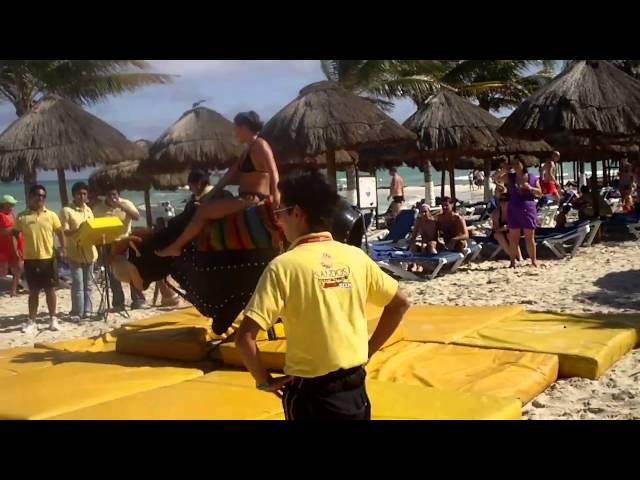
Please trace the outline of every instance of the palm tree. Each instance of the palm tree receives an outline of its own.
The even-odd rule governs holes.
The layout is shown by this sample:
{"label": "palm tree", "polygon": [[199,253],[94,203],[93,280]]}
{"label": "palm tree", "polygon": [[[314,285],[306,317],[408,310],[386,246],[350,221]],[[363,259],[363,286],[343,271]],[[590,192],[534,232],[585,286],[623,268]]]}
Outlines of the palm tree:
{"label": "palm tree", "polygon": [[[151,84],[164,84],[170,82],[173,76],[149,72],[150,66],[146,61],[140,60],[0,60],[0,101],[6,101],[13,104],[17,116],[20,117],[30,110],[39,99],[48,94],[55,94],[65,97],[82,105],[89,105],[111,96],[138,89]],[[64,206],[68,201],[64,169],[58,169],[58,176],[61,201]],[[37,179],[36,170],[29,172],[23,172],[25,187],[25,192]]]}
{"label": "palm tree", "polygon": [[[480,107],[488,111],[497,111],[505,107],[514,107],[553,77],[555,61],[543,60],[321,60],[321,67],[327,77],[362,95],[371,95],[376,98],[383,108],[390,108],[394,99],[405,97],[413,100],[417,106],[425,101],[439,88],[451,88],[461,95],[475,99]],[[433,201],[432,165],[427,161],[424,167],[425,193],[427,200]]]}

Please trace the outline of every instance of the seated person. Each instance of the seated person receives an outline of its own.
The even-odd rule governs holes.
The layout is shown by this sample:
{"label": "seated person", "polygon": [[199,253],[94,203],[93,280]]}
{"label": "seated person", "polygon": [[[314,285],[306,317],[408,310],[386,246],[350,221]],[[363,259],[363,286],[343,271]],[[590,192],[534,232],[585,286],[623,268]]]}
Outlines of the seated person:
{"label": "seated person", "polygon": [[[425,204],[421,204],[409,242],[409,250],[414,253],[423,252],[433,254],[437,254],[438,233],[436,221],[431,213],[429,205]],[[418,245],[417,238],[419,235],[421,239],[421,245]]]}
{"label": "seated person", "polygon": [[634,206],[633,202],[632,193],[630,189],[629,189],[624,192],[622,200],[622,209],[623,213],[630,213],[634,211]]}
{"label": "seated person", "polygon": [[467,246],[467,241],[469,237],[468,229],[465,221],[463,217],[453,211],[453,202],[451,198],[447,197],[443,197],[441,202],[442,212],[438,217],[436,222],[439,234],[444,239],[444,249],[456,252],[462,252]]}
{"label": "seated person", "polygon": [[[589,187],[584,184],[580,189],[580,195],[572,200],[571,204],[578,212],[578,216],[579,220],[589,220],[594,218],[594,197]],[[598,196],[600,215],[603,216],[608,217],[612,215],[612,210],[609,204],[599,195]]]}
{"label": "seated person", "polygon": [[[491,235],[506,253],[510,252],[509,235],[508,236],[509,231],[507,217],[509,197],[509,193],[503,193],[498,200],[498,206],[491,212],[491,222],[492,228]],[[519,246],[518,247],[518,261],[522,262],[523,260]]]}
{"label": "seated person", "polygon": [[561,208],[555,219],[555,227],[558,228],[565,228],[567,224],[567,216],[571,210],[571,205],[567,204]]}

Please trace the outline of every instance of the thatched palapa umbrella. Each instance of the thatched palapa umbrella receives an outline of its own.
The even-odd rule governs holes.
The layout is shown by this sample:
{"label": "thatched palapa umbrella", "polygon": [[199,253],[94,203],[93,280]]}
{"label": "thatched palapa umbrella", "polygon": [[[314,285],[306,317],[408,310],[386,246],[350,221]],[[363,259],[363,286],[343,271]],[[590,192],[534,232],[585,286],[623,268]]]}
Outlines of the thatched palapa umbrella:
{"label": "thatched palapa umbrella", "polygon": [[63,205],[69,203],[66,188],[65,169],[78,170],[85,167],[101,164],[112,164],[127,160],[141,159],[141,152],[117,130],[72,102],[56,96],[48,96],[39,101],[29,112],[12,123],[0,136],[0,176],[5,180],[14,180],[24,176],[26,196],[29,186],[36,182],[36,169],[57,170],[60,190],[60,198]]}
{"label": "thatched palapa umbrella", "polygon": [[306,159],[326,155],[326,166],[328,179],[336,185],[336,152],[343,150],[351,151],[378,144],[388,144],[415,141],[415,135],[400,125],[384,113],[372,102],[348,91],[334,82],[323,81],[308,85],[300,91],[299,96],[270,119],[265,126],[261,134],[270,144],[279,167],[290,165],[303,165],[307,163]]}
{"label": "thatched palapa umbrella", "polygon": [[[545,154],[552,149],[546,142],[519,140],[507,138],[498,133],[501,121],[483,109],[469,102],[448,89],[442,89],[421,105],[416,112],[404,122],[404,126],[417,133],[424,159],[434,160],[439,158],[447,161],[450,177],[451,196],[455,198],[455,181],[453,173],[456,158],[465,157],[489,158],[504,154]],[[425,172],[430,169],[429,164],[424,164]]]}
{"label": "thatched palapa umbrella", "polygon": [[150,146],[148,159],[143,160],[141,167],[151,172],[164,173],[172,173],[183,172],[192,168],[199,168],[217,170],[228,168],[244,154],[245,147],[235,139],[233,123],[217,112],[208,108],[200,106],[187,111]]}
{"label": "thatched palapa umbrella", "polygon": [[[549,134],[565,132],[585,137],[595,137],[615,143],[640,134],[640,82],[604,60],[582,60],[572,64],[545,86],[526,99],[505,121],[500,131],[505,134],[525,138],[542,138]],[[597,191],[597,152],[591,155],[592,179],[593,188]],[[599,204],[595,201],[594,214],[599,215]]]}
{"label": "thatched palapa umbrella", "polygon": [[[187,183],[188,172],[163,174],[150,174],[140,166],[140,161],[135,160],[123,162],[100,169],[93,173],[89,178],[89,184],[91,188],[96,190],[99,194],[103,194],[107,184],[116,185],[120,190],[144,191],[144,198],[147,224],[150,228],[153,224],[151,210],[150,189],[163,190],[174,190]],[[135,144],[146,153],[151,142],[144,140],[136,140]]]}

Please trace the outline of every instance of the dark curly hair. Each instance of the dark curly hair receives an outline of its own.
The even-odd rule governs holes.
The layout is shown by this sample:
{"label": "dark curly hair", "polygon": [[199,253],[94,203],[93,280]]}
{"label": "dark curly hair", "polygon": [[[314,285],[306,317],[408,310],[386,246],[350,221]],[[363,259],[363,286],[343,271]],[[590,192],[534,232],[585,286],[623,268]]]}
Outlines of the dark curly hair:
{"label": "dark curly hair", "polygon": [[259,115],[254,111],[250,111],[246,112],[241,112],[236,115],[234,119],[234,124],[237,126],[243,126],[255,133],[259,133],[263,127],[263,123],[260,119]]}

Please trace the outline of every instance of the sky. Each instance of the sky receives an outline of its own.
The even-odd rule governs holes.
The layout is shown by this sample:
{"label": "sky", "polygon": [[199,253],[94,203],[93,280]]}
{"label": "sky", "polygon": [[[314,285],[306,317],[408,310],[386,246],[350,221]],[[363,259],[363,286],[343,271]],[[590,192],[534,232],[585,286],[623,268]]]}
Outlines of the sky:
{"label": "sky", "polygon": [[[87,108],[91,112],[119,130],[131,140],[146,139],[153,141],[197,101],[204,100],[203,106],[213,109],[231,120],[239,111],[254,110],[266,121],[297,96],[298,92],[307,84],[325,79],[318,60],[149,60],[155,72],[177,75],[173,83],[147,87],[132,93],[123,94]],[[401,123],[416,110],[410,100],[399,100],[390,115]],[[9,104],[0,102],[0,132],[16,119],[14,108]],[[45,180],[55,178],[55,172],[47,172],[39,177]]]}

